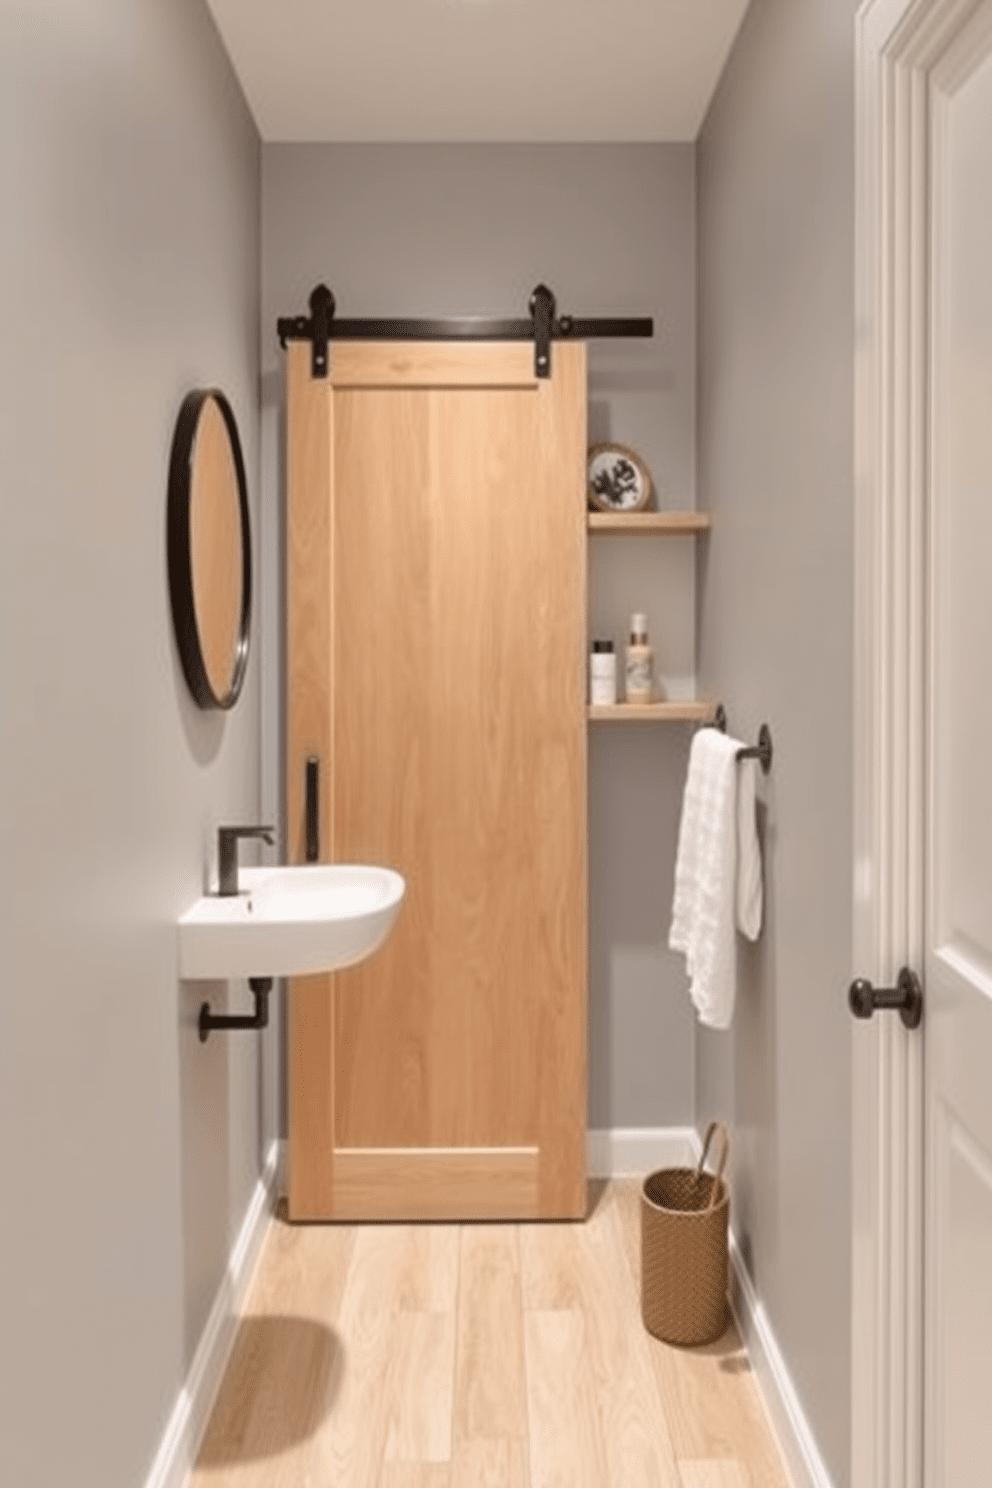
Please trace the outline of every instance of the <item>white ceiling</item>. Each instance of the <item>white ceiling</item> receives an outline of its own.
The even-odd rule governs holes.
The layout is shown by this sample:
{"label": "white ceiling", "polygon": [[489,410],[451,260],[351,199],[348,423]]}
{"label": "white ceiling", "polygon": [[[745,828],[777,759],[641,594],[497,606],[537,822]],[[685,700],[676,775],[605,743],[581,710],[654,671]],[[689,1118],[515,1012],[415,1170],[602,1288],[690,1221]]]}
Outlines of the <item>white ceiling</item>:
{"label": "white ceiling", "polygon": [[749,0],[207,0],[264,141],[683,141],[695,138]]}

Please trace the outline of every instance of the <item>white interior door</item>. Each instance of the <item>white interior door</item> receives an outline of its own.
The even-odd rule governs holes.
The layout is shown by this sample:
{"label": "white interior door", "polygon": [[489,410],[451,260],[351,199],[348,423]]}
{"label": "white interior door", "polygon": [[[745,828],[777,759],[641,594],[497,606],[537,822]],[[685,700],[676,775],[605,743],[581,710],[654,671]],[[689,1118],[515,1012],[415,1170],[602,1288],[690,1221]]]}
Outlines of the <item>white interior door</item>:
{"label": "white interior door", "polygon": [[927,1488],[979,1488],[992,1482],[992,1057],[992,0],[983,0],[930,75],[931,172],[930,415],[928,762],[925,817],[928,871],[925,943],[926,1033],[924,1095],[926,1131],[925,1456]]}
{"label": "white interior door", "polygon": [[856,390],[854,838],[854,973],[890,988],[903,964],[924,983],[924,1025],[910,1032],[889,1012],[853,1024],[852,1488],[986,1488],[992,1479],[992,1067],[992,0],[863,0],[856,17]]}

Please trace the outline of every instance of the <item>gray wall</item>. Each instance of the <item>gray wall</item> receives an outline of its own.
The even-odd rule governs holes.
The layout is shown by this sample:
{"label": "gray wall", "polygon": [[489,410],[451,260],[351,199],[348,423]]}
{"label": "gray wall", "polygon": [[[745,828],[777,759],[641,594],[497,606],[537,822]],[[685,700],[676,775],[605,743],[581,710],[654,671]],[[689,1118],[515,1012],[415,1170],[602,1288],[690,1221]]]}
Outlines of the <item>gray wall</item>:
{"label": "gray wall", "polygon": [[[556,292],[560,311],[583,315],[654,315],[657,333],[653,341],[590,344],[590,437],[614,437],[639,449],[649,462],[663,506],[694,506],[695,328],[694,160],[692,146],[272,146],[263,150],[263,467],[267,492],[281,482],[282,358],[274,330],[277,316],[304,313],[309,292],[320,279],[331,285],[340,316],[524,315],[532,287],[544,279]],[[667,932],[678,810],[689,736],[684,727],[598,725],[590,740],[591,932],[590,1124],[599,1127],[687,1124],[692,1120],[692,1027],[683,969],[663,947]],[[631,610],[646,609],[661,671],[674,697],[694,687],[694,556],[692,540],[597,540],[592,550],[591,627],[623,643]],[[266,806],[276,813],[280,794],[281,580],[275,562],[265,572],[264,783]],[[278,513],[266,506],[266,552],[271,556],[282,542]]]}
{"label": "gray wall", "polygon": [[0,554],[0,829],[3,833],[0,954],[0,1124],[5,1190],[0,1212],[0,1482],[21,1488],[133,1488],[144,1481],[219,1285],[275,1123],[263,1090],[257,1036],[198,1043],[194,1023],[203,987],[178,983],[175,917],[201,890],[205,850],[218,819],[255,820],[259,807],[259,669],[256,649],[242,700],[230,716],[200,714],[186,692],[172,638],[165,560],[166,476],[174,416],[191,386],[216,383],[227,389],[240,424],[258,527],[259,142],[202,0],[63,0],[47,5],[5,4],[1,63],[4,228],[0,235],[3,542]]}
{"label": "gray wall", "polygon": [[698,1042],[698,1115],[725,1112],[735,1122],[734,1223],[756,1284],[835,1483],[849,1481],[850,1209],[850,1034],[845,1002],[851,951],[853,220],[853,0],[757,0],[749,12],[698,142],[699,327],[699,495],[715,526],[699,570],[700,656],[703,680],[726,700],[732,731],[751,738],[764,718],[772,727],[776,762],[763,793],[767,927],[756,948],[740,947],[738,1011],[730,1034],[702,1033]]}

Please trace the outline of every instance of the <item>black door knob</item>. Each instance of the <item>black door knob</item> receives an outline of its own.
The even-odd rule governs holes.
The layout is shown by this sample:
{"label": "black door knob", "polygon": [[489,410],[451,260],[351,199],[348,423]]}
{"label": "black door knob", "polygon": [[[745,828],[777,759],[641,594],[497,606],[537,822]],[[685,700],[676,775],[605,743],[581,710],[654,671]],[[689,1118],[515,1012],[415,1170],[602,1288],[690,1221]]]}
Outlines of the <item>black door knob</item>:
{"label": "black door knob", "polygon": [[904,1025],[911,1030],[918,1027],[922,1019],[923,1005],[923,996],[921,984],[915,973],[907,967],[902,967],[895,988],[876,989],[868,979],[858,978],[851,984],[848,996],[850,1011],[858,1018],[869,1019],[876,1009],[899,1011]]}

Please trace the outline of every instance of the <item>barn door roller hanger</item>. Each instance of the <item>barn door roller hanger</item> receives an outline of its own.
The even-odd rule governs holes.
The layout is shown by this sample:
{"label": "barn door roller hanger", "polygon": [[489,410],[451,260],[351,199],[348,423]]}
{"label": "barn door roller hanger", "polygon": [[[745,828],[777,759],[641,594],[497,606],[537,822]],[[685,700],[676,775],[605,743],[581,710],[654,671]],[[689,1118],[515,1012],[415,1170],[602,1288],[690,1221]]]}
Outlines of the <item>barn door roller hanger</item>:
{"label": "barn door roller hanger", "polygon": [[529,300],[529,319],[491,319],[471,317],[436,319],[336,319],[336,299],[324,284],[316,286],[309,297],[310,316],[279,318],[277,324],[280,345],[284,348],[289,340],[307,340],[312,345],[312,376],[325,379],[328,368],[327,344],[333,340],[372,341],[514,341],[534,339],[535,375],[539,378],[550,377],[552,340],[608,338],[651,338],[654,333],[653,318],[578,318],[556,315],[555,294],[544,284],[537,285]]}

